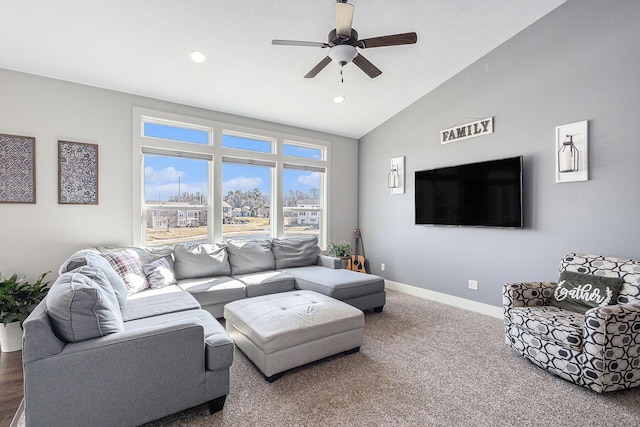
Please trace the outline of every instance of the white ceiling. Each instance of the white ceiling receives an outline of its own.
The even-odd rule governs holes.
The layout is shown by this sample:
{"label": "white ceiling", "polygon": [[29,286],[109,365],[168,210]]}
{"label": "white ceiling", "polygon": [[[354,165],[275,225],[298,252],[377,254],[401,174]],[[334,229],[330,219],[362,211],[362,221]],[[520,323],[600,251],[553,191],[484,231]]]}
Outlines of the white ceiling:
{"label": "white ceiling", "polygon": [[[354,138],[361,137],[535,21],[562,4],[566,0],[349,0],[355,7],[353,26],[362,38],[414,31],[419,35],[416,45],[364,49],[359,51],[384,73],[372,80],[351,63],[344,68],[344,83],[340,83],[339,66],[332,63],[313,79],[303,79],[304,75],[326,55],[327,49],[304,47],[272,46],[271,39],[287,39],[325,42],[329,31],[335,27],[334,0],[223,1],[219,0],[0,0],[0,67],[179,103]],[[193,49],[203,51],[208,58],[201,64],[190,62],[188,55]],[[343,104],[334,104],[331,99],[339,93],[347,98]]]}

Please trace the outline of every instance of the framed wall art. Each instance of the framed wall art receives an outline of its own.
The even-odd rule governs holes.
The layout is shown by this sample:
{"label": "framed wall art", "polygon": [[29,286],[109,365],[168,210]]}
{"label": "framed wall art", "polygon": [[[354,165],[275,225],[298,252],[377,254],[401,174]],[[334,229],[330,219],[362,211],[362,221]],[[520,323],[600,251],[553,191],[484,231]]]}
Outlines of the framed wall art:
{"label": "framed wall art", "polygon": [[19,203],[36,204],[36,180],[35,157],[35,138],[23,136],[0,134],[0,203]]}
{"label": "framed wall art", "polygon": [[59,204],[73,204],[98,205],[98,145],[94,144],[64,141],[58,141],[58,174]]}

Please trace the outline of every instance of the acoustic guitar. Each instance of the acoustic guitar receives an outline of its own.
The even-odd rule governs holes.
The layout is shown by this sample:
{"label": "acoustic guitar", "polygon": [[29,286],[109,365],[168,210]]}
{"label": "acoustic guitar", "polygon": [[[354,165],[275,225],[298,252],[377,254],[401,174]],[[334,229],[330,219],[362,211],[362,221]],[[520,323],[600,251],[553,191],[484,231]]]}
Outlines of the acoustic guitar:
{"label": "acoustic guitar", "polygon": [[359,228],[354,230],[355,238],[355,251],[348,263],[348,269],[362,273],[366,273],[365,264],[365,260],[363,256],[359,255],[359,244],[360,232]]}

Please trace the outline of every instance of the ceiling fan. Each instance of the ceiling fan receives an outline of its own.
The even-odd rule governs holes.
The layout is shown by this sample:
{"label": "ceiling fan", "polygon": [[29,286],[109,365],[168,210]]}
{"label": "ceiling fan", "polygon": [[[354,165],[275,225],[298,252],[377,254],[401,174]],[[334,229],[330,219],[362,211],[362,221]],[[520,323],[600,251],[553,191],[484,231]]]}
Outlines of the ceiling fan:
{"label": "ceiling fan", "polygon": [[311,47],[329,48],[328,55],[324,58],[303,77],[312,79],[332,61],[340,65],[342,75],[342,66],[352,62],[372,79],[378,76],[383,72],[374,65],[357,51],[357,48],[364,49],[378,47],[412,44],[417,43],[417,34],[413,32],[376,37],[359,40],[357,31],[352,26],[354,7],[345,0],[337,0],[336,7],[336,28],[330,31],[328,35],[328,42],[317,42],[286,40],[272,40],[272,45],[279,45]]}

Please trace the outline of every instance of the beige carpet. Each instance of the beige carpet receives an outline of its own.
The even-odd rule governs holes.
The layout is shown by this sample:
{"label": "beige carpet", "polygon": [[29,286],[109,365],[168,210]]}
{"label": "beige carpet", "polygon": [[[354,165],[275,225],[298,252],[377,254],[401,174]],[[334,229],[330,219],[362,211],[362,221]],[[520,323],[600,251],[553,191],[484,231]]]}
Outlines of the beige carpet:
{"label": "beige carpet", "polygon": [[149,426],[481,426],[625,426],[640,425],[640,389],[599,395],[546,373],[510,351],[503,343],[503,331],[500,320],[390,290],[383,314],[367,313],[364,345],[359,353],[336,357],[293,370],[274,383],[268,383],[242,353],[237,350],[231,372],[231,388],[224,411],[210,416],[205,405],[150,423]]}
{"label": "beige carpet", "polygon": [[244,355],[237,350],[231,372],[231,388],[224,410],[209,416],[206,404],[156,421],[146,426],[468,426],[640,426],[640,388],[600,395],[543,372],[509,350],[503,343],[502,324],[500,320],[389,290],[388,299],[383,314],[367,313],[364,345],[359,353],[335,357],[291,371],[274,383],[268,383]]}

